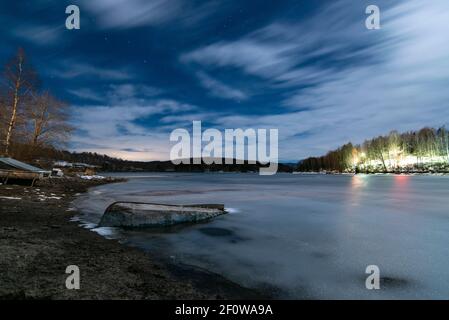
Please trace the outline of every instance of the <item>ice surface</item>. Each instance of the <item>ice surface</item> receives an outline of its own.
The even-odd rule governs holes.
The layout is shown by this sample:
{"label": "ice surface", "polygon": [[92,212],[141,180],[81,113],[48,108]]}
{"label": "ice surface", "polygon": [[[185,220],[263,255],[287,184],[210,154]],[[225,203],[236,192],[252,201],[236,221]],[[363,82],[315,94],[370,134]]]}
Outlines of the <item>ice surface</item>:
{"label": "ice surface", "polygon": [[[177,260],[206,268],[247,286],[273,289],[274,293],[283,298],[355,298],[368,299],[391,298],[449,298],[449,176],[345,176],[280,174],[273,176],[261,176],[254,174],[173,174],[131,180],[125,183],[105,185],[93,189],[76,200],[75,204],[84,214],[85,223],[97,223],[106,207],[114,201],[141,201],[179,204],[198,203],[224,203],[227,208],[232,208],[232,214],[221,216],[208,223],[159,232],[149,231],[121,232],[128,243],[163,254],[167,257],[176,256]],[[366,290],[365,285],[367,265],[379,265],[382,280],[380,290]]]}

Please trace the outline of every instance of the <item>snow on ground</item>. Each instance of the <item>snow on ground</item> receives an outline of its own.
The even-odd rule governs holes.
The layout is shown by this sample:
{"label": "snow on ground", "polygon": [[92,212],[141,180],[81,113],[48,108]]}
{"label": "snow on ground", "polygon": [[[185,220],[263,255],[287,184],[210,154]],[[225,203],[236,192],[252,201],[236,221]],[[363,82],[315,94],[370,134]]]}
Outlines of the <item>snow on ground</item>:
{"label": "snow on ground", "polygon": [[81,179],[88,180],[100,180],[105,178],[104,176],[94,175],[90,176],[86,175],[80,176]]}
{"label": "snow on ground", "polygon": [[60,200],[62,197],[51,196],[47,196],[43,194],[39,194],[41,195],[38,195],[40,201],[44,201],[50,199]]}

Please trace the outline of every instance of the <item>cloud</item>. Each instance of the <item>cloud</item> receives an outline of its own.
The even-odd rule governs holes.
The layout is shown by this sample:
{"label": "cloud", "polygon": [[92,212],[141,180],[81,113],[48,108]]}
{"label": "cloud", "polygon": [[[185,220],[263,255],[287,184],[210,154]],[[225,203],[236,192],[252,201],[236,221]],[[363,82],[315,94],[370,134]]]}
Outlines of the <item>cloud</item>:
{"label": "cloud", "polygon": [[95,14],[100,25],[106,28],[130,28],[145,25],[157,25],[168,21],[174,18],[178,13],[180,9],[180,2],[177,0],[152,0],[148,1],[142,0],[98,0],[94,1],[83,1],[83,6],[85,6],[87,10]]}
{"label": "cloud", "polygon": [[229,66],[241,68],[247,73],[264,77],[269,77],[276,73],[281,74],[286,71],[294,65],[294,59],[283,56],[283,52],[288,51],[290,46],[289,44],[281,44],[274,46],[256,41],[255,39],[247,38],[233,42],[219,42],[188,53],[181,56],[181,61],[186,62],[193,62],[209,66],[225,67]]}
{"label": "cloud", "polygon": [[164,125],[160,128],[172,129],[177,128],[188,128],[192,126],[192,122],[195,121],[209,122],[214,123],[216,119],[223,116],[223,114],[218,112],[197,112],[193,113],[169,115],[163,117],[158,121]]}
{"label": "cloud", "polygon": [[189,1],[179,0],[99,0],[93,1],[89,0],[85,0],[81,3],[89,12],[95,16],[99,24],[102,28],[125,29],[146,26],[157,26],[169,23],[180,23],[184,25],[191,25],[196,23],[208,16],[217,9],[216,1],[212,1],[208,3],[194,6]]}
{"label": "cloud", "polygon": [[128,102],[131,100],[139,99],[141,101],[145,99],[159,95],[164,91],[161,89],[141,84],[132,84],[126,83],[128,84],[110,84],[108,94],[109,99],[115,102],[124,101]]}
{"label": "cloud", "polygon": [[120,105],[134,105],[145,104],[147,100],[163,93],[163,90],[158,88],[142,84],[123,83],[121,84],[111,84],[106,87],[106,90],[99,89],[95,91],[89,88],[68,89],[67,92],[81,99],[99,102],[108,102],[109,104]]}
{"label": "cloud", "polygon": [[209,93],[214,96],[226,99],[232,99],[230,100],[240,101],[248,99],[248,95],[244,92],[238,89],[233,88],[209,76],[203,72],[199,72],[196,74],[202,86],[210,90]]}
{"label": "cloud", "polygon": [[294,24],[278,21],[233,41],[220,41],[181,55],[181,61],[210,69],[234,68],[246,75],[259,77],[264,80],[267,87],[278,89],[281,97],[276,114],[259,116],[236,115],[217,119],[221,126],[279,128],[281,157],[288,160],[321,154],[351,140],[357,143],[376,135],[388,133],[392,129],[405,130],[418,129],[426,125],[433,126],[448,124],[449,114],[449,44],[447,40],[449,9],[448,1],[436,0],[430,3],[418,0],[412,0],[405,2],[394,2],[380,1],[382,30],[367,30],[364,25],[364,10],[363,3],[356,5],[349,1],[336,1],[305,21]]}
{"label": "cloud", "polygon": [[58,42],[61,38],[63,27],[59,26],[33,25],[26,25],[13,30],[12,35],[23,39],[37,45],[52,45]]}
{"label": "cloud", "polygon": [[102,95],[96,92],[91,89],[87,88],[80,88],[78,89],[68,89],[67,92],[79,98],[86,100],[96,101],[99,102],[103,100],[103,99]]}
{"label": "cloud", "polygon": [[[360,23],[349,22],[349,27],[347,19],[351,16],[347,9],[350,4],[339,1],[323,9],[321,14],[299,23],[274,22],[233,41],[220,41],[180,55],[180,59],[183,63],[199,65],[209,69],[226,68],[232,68],[243,71],[247,75],[258,77],[267,81],[270,87],[283,88],[315,84],[333,76],[335,69],[332,63],[338,63],[345,53],[347,58],[355,61],[356,55],[352,50],[346,51],[353,43],[358,43],[359,47],[367,44],[366,35],[363,31],[364,25]],[[327,67],[323,68],[320,64],[321,60],[327,60]],[[360,50],[357,54],[362,57],[364,53]]]}
{"label": "cloud", "polygon": [[51,70],[49,70],[49,74],[55,77],[65,79],[69,79],[81,77],[95,77],[104,80],[114,81],[115,80],[128,80],[133,77],[128,70],[121,69],[117,68],[115,69],[105,68],[91,65],[91,64],[73,61],[66,61],[61,63],[59,67]]}
{"label": "cloud", "polygon": [[[345,50],[355,42],[360,47],[367,44],[368,40],[364,31],[364,24],[359,21],[364,14],[364,9],[359,5],[360,12],[355,12],[347,7],[356,7],[348,1],[338,1],[321,8],[318,14],[300,22],[275,21],[236,40],[220,41],[196,49],[181,55],[180,60],[185,63],[195,64],[209,68],[238,68],[246,74],[269,80],[273,83],[279,82],[283,83],[292,81],[298,76],[307,77],[311,80],[317,80],[327,74],[317,62],[324,58],[331,62],[337,59],[331,55],[338,54],[339,58],[344,53],[349,54]],[[356,22],[349,20],[353,18]]]}
{"label": "cloud", "polygon": [[[449,114],[449,43],[446,38],[449,33],[449,4],[443,0],[435,0],[430,4],[420,0],[393,2],[380,0],[382,30],[366,30],[364,23],[364,2],[335,1],[317,9],[315,14],[300,21],[274,20],[264,27],[236,38],[210,43],[179,55],[181,62],[195,67],[194,75],[210,95],[235,101],[249,100],[249,93],[210,76],[231,70],[237,82],[257,81],[258,86],[270,91],[270,98],[277,96],[278,101],[264,107],[260,114],[253,104],[251,113],[229,115],[205,105],[203,109],[168,99],[159,99],[160,89],[131,82],[132,77],[127,69],[106,69],[80,63],[65,64],[58,71],[61,78],[94,77],[102,79],[126,81],[130,83],[108,85],[101,94],[82,89],[70,93],[101,103],[78,108],[77,125],[80,129],[73,142],[85,150],[91,141],[101,141],[102,147],[92,145],[90,149],[132,159],[168,159],[169,131],[175,127],[190,127],[192,120],[202,120],[219,128],[279,128],[281,160],[294,160],[313,155],[320,155],[348,141],[359,143],[365,139],[397,129],[401,131],[448,124]],[[145,25],[163,24],[179,17],[180,12],[158,21],[143,17],[134,22],[125,19],[114,22],[112,13],[107,15],[101,25],[112,28],[128,28]],[[151,125],[142,123],[142,119],[151,119]],[[132,17],[133,12],[125,14]]]}
{"label": "cloud", "polygon": [[[144,126],[137,124],[139,121],[150,118],[157,118],[167,114],[176,114],[181,112],[192,111],[197,108],[191,105],[172,100],[158,99],[160,100],[148,101],[143,105],[101,105],[79,106],[73,107],[73,123],[77,129],[77,131],[72,138],[72,145],[75,150],[80,151],[92,151],[101,153],[105,153],[112,156],[135,160],[149,160],[168,159],[169,133],[156,128],[150,130]],[[92,141],[97,141],[102,145],[92,145]]]}

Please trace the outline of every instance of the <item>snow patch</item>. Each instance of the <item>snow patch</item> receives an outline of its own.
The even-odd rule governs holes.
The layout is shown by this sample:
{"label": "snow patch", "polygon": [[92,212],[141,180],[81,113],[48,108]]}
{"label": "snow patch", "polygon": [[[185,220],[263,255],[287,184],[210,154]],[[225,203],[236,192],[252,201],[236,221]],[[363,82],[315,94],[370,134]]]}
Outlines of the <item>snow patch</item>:
{"label": "snow patch", "polygon": [[4,196],[0,196],[0,198],[4,199],[13,200],[20,200],[23,198],[17,197],[12,197]]}
{"label": "snow patch", "polygon": [[43,194],[41,194],[38,196],[40,201],[43,201],[51,199],[60,200],[61,198],[62,197],[52,196],[47,196]]}
{"label": "snow patch", "polygon": [[88,176],[89,175],[84,175],[79,177],[82,179],[87,180],[101,180],[106,178],[103,176],[96,175]]}

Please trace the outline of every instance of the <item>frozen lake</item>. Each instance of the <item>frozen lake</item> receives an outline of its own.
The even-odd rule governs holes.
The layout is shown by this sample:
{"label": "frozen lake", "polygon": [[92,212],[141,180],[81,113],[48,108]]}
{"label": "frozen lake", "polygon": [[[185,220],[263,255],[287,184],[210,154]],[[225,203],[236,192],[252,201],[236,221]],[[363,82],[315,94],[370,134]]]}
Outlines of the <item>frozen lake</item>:
{"label": "frozen lake", "polygon": [[[84,222],[97,223],[106,207],[113,201],[122,200],[181,204],[198,203],[224,203],[230,212],[207,223],[157,231],[148,230],[122,231],[115,235],[130,244],[161,254],[169,259],[206,268],[243,285],[269,290],[281,298],[317,298],[321,299],[344,298],[376,299],[383,298],[438,298],[449,299],[449,176],[347,176],[278,174],[274,176],[260,176],[256,174],[216,174],[140,173],[119,175],[131,177],[128,182],[97,187],[78,198],[75,204],[84,214],[81,218]],[[380,290],[366,290],[365,285],[367,265],[378,265],[382,279]]]}

